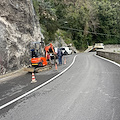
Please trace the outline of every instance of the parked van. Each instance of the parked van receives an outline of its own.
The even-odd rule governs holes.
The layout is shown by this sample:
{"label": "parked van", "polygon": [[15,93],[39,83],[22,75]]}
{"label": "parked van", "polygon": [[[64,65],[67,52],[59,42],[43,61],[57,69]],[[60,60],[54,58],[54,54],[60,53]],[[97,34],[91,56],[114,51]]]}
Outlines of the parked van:
{"label": "parked van", "polygon": [[64,55],[68,55],[67,54],[69,55],[72,54],[72,50],[68,47],[61,47],[61,49]]}
{"label": "parked van", "polygon": [[95,43],[94,48],[95,49],[104,49],[104,44],[102,43]]}

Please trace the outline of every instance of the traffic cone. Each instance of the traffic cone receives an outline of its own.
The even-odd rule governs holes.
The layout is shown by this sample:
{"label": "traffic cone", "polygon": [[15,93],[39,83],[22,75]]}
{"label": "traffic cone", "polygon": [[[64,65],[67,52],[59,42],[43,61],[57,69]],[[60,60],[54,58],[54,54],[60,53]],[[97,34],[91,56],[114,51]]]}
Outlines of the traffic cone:
{"label": "traffic cone", "polygon": [[66,58],[64,58],[64,64],[66,64]]}
{"label": "traffic cone", "polygon": [[32,79],[31,83],[33,83],[37,82],[35,78],[35,76],[33,72],[32,74]]}
{"label": "traffic cone", "polygon": [[57,61],[55,64],[55,70],[59,70],[57,68]]}

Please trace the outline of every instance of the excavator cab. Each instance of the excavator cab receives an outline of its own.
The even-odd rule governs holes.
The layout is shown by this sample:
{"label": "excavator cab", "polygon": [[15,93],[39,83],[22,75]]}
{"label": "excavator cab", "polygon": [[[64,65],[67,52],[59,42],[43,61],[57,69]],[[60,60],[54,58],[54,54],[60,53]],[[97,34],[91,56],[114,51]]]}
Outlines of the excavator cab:
{"label": "excavator cab", "polygon": [[43,42],[35,41],[37,42],[32,42],[31,45],[32,46],[31,53],[31,58],[32,56],[31,61],[31,65],[36,68],[37,67],[42,67],[47,65],[47,61],[45,57],[44,50],[44,42]]}

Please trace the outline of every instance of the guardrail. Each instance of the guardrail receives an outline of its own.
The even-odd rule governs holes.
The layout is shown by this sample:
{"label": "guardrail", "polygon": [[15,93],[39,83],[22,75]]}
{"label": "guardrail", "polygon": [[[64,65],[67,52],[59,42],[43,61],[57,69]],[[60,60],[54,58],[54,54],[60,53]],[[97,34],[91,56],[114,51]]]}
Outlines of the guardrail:
{"label": "guardrail", "polygon": [[120,64],[120,53],[109,52],[103,51],[96,51],[96,54],[100,56],[111,60],[116,62]]}

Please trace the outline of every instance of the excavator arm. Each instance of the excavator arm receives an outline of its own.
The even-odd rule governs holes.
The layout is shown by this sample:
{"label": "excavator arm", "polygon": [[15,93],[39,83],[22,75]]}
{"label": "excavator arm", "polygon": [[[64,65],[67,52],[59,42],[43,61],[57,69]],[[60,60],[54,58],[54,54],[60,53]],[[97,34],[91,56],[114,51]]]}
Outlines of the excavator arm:
{"label": "excavator arm", "polygon": [[52,44],[53,43],[49,43],[49,45],[45,46],[45,55],[47,59],[47,53],[49,52],[50,53],[52,49],[52,53],[55,54],[54,48]]}

